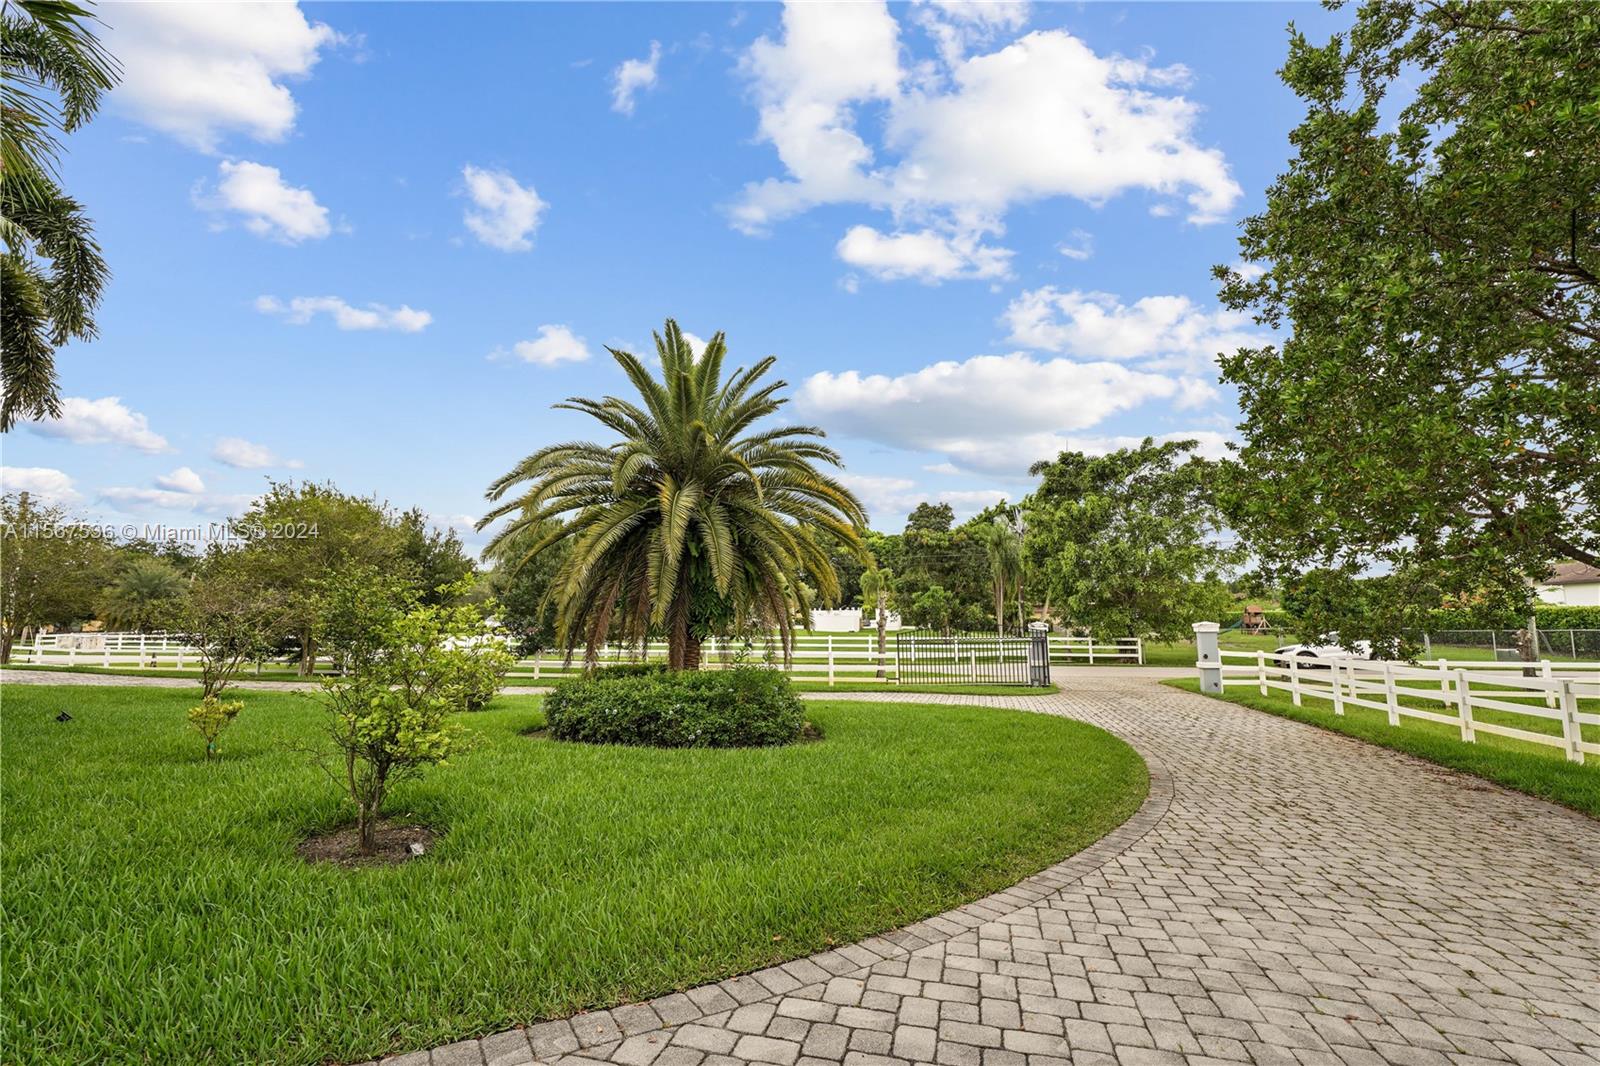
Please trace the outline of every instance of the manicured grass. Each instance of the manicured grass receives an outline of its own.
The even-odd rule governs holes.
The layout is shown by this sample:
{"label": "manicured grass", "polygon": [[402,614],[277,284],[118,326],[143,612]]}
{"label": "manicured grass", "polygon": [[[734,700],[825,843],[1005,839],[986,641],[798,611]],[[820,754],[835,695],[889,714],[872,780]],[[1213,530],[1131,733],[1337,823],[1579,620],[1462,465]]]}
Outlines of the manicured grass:
{"label": "manicured grass", "polygon": [[[199,680],[200,674],[199,669],[186,667],[181,670],[173,667],[142,668],[131,666],[114,666],[110,667],[86,665],[24,664],[9,664],[4,669],[11,670],[120,676],[172,678]],[[240,680],[301,681],[316,680],[317,675],[310,678],[302,677],[295,669],[278,666],[265,668],[259,674],[247,666],[239,675]]]}
{"label": "manicured grass", "polygon": [[[1331,701],[1306,696],[1301,707],[1295,707],[1289,694],[1274,690],[1264,697],[1254,688],[1230,688],[1218,699],[1317,726],[1485,778],[1506,787],[1555,802],[1600,819],[1600,767],[1592,756],[1585,766],[1568,762],[1560,749],[1479,732],[1475,743],[1462,742],[1457,727],[1402,716],[1400,726],[1389,726],[1385,712],[1346,704],[1344,716],[1334,715]],[[1477,721],[1511,725],[1531,731],[1560,734],[1558,722],[1501,712],[1474,709]],[[1185,678],[1162,683],[1198,693],[1199,680]],[[1600,727],[1584,726],[1586,740],[1600,738]],[[1447,714],[1440,704],[1419,703],[1415,705]],[[1582,701],[1585,710],[1592,710],[1596,701]]]}
{"label": "manicured grass", "polygon": [[444,832],[432,854],[401,867],[359,870],[307,866],[293,852],[304,833],[338,826],[347,817],[333,785],[293,746],[319,742],[320,709],[294,693],[239,692],[247,706],[209,766],[183,716],[195,694],[165,689],[16,686],[4,689],[0,898],[5,1007],[0,1037],[7,1063],[219,1062],[296,1063],[360,1060],[694,985],[892,928],[1010,885],[1092,842],[1136,811],[1148,784],[1138,755],[1111,735],[1063,718],[988,708],[819,702],[806,705],[825,739],[778,749],[671,751],[562,744],[527,732],[542,724],[537,697],[507,697],[465,720],[478,747],[394,793],[391,810]]}

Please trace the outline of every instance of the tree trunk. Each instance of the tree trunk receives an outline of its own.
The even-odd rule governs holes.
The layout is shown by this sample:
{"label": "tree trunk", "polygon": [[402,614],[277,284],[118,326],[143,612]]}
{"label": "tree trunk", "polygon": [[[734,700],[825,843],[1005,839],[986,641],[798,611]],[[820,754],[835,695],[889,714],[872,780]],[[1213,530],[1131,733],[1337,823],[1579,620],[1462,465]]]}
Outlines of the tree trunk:
{"label": "tree trunk", "polygon": [[2,634],[0,634],[0,665],[9,664],[12,656],[14,641],[14,636],[8,629]]}
{"label": "tree trunk", "polygon": [[878,666],[876,676],[881,679],[886,677],[886,671],[884,663],[884,657],[886,646],[886,614],[887,592],[886,588],[880,588],[877,597],[877,614],[876,618]]}
{"label": "tree trunk", "polygon": [[306,677],[313,676],[315,669],[315,653],[313,639],[309,632],[302,632],[301,637],[301,656],[298,670],[299,676]]}
{"label": "tree trunk", "polygon": [[700,669],[702,644],[699,639],[686,633],[682,651],[682,669],[692,671]]}

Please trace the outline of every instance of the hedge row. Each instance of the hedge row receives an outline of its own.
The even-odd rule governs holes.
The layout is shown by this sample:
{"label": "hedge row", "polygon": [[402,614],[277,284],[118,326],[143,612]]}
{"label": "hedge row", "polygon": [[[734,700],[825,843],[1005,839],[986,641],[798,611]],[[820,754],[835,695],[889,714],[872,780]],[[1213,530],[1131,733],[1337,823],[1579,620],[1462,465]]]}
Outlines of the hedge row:
{"label": "hedge row", "polygon": [[559,740],[662,747],[747,747],[786,744],[798,739],[805,725],[804,707],[781,672],[754,666],[714,671],[605,670],[588,677],[563,682],[543,702],[551,735]]}
{"label": "hedge row", "polygon": [[[1430,631],[1485,629],[1521,629],[1525,624],[1526,616],[1487,616],[1464,610],[1436,610],[1430,613]],[[1535,605],[1534,614],[1540,629],[1600,629],[1600,606]],[[1264,612],[1268,625],[1277,630],[1293,630],[1296,621],[1288,612],[1273,610]]]}

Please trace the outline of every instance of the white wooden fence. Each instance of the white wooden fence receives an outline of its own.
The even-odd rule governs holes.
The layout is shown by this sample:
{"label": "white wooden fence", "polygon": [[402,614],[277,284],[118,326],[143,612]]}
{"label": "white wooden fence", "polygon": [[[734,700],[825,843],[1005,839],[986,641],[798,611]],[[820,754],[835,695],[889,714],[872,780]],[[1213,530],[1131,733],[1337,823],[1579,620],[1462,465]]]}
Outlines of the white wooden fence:
{"label": "white wooden fence", "polygon": [[[198,669],[196,652],[164,634],[106,633],[102,634],[43,634],[30,645],[18,645],[13,652],[14,663],[132,669]],[[893,638],[880,658],[874,632],[857,634],[798,634],[787,673],[796,680],[896,683],[898,671]],[[1143,643],[1137,637],[1108,642],[1089,637],[1050,636],[1052,665],[1078,662],[1143,664]],[[519,660],[510,675],[519,680],[558,677],[581,669],[581,661],[568,666],[562,653],[550,649],[537,656]],[[702,648],[702,667],[716,669],[737,660],[743,647],[741,642],[712,640]],[[642,661],[638,645],[606,645],[600,653],[603,664]],[[770,649],[759,641],[745,653],[749,661],[766,662]],[[644,658],[664,660],[668,651],[665,642],[653,642],[645,649]],[[770,647],[774,663],[782,664],[775,639]],[[82,641],[84,637],[103,639]]]}
{"label": "white wooden fence", "polygon": [[[1343,658],[1315,659],[1269,652],[1220,649],[1222,687],[1255,687],[1262,696],[1273,690],[1288,692],[1297,707],[1308,697],[1331,701],[1334,714],[1342,716],[1350,705],[1384,712],[1391,727],[1410,717],[1458,728],[1463,742],[1476,742],[1477,734],[1484,733],[1562,749],[1568,761],[1583,763],[1586,754],[1600,755],[1600,744],[1583,738],[1582,725],[1600,726],[1600,714],[1580,710],[1579,700],[1600,698],[1600,662],[1504,662],[1440,659],[1414,663]],[[1474,717],[1484,709],[1560,723],[1559,735]],[[1531,668],[1537,676],[1524,676]],[[1210,664],[1196,663],[1203,670]]]}

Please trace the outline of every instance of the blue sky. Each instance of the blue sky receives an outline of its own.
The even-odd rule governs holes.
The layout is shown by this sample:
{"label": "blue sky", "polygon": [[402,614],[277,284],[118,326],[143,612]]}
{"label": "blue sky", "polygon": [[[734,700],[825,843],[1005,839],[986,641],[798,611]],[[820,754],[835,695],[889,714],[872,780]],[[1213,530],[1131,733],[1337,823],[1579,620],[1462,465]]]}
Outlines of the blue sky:
{"label": "blue sky", "polygon": [[1302,110],[1276,79],[1290,20],[1320,39],[1346,18],[1306,4],[831,5],[360,4],[248,6],[107,5],[100,11],[127,77],[93,125],[69,139],[64,178],[92,215],[114,275],[93,340],[58,353],[67,417],[4,437],[5,488],[32,488],[106,521],[190,525],[233,511],[273,478],[320,478],[461,524],[481,512],[484,484],[540,444],[592,433],[579,417],[548,409],[559,398],[619,391],[624,384],[602,345],[641,347],[668,314],[700,337],[725,329],[735,362],[774,354],[795,398],[785,415],[826,427],[879,529],[894,530],[917,499],[947,499],[962,513],[1028,491],[1027,463],[1069,446],[1100,450],[1141,435],[1194,434],[1217,451],[1238,417],[1210,357],[1260,334],[1217,307],[1209,267],[1236,258],[1236,220],[1259,209]]}

